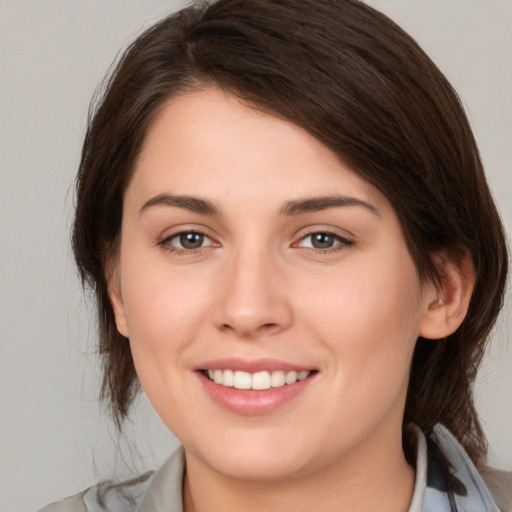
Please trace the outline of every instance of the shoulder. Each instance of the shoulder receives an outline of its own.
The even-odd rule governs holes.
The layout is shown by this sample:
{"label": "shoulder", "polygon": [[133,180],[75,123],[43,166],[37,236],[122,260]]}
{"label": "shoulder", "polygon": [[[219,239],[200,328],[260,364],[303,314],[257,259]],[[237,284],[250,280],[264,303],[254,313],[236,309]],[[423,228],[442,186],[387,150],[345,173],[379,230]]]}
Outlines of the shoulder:
{"label": "shoulder", "polygon": [[87,491],[84,491],[80,493],[64,499],[58,502],[53,503],[46,506],[37,512],[87,512],[87,510],[83,499],[84,495]]}
{"label": "shoulder", "polygon": [[[446,492],[446,483],[452,490],[454,502],[463,510],[483,510],[495,512],[512,512],[512,474],[504,471],[487,468],[477,470],[463,448],[451,433],[443,425],[437,425],[432,434],[428,436],[427,444],[436,449],[428,449],[428,481],[425,497],[440,492]],[[449,472],[443,471],[440,457],[448,461]]]}
{"label": "shoulder", "polygon": [[104,481],[97,484],[86,490],[57,502],[48,505],[37,512],[98,512],[102,511],[117,512],[136,512],[144,495],[153,472],[149,472],[130,480],[119,483],[114,483],[110,481]]}
{"label": "shoulder", "polygon": [[501,511],[502,512],[512,512],[512,473],[487,467],[479,471],[484,481]]}
{"label": "shoulder", "polygon": [[98,512],[102,511],[117,512],[137,512],[153,472],[150,472],[127,481],[119,483],[114,483],[110,481],[104,481],[97,484],[86,490],[57,502],[48,505],[37,512]]}
{"label": "shoulder", "polygon": [[169,504],[169,512],[182,512],[182,503],[181,490],[185,462],[183,448],[179,447],[159,470],[155,472],[149,472],[127,481],[120,483],[114,483],[110,481],[104,481],[80,493],[42,508],[38,512],[153,512],[158,508],[154,504],[161,503]]}

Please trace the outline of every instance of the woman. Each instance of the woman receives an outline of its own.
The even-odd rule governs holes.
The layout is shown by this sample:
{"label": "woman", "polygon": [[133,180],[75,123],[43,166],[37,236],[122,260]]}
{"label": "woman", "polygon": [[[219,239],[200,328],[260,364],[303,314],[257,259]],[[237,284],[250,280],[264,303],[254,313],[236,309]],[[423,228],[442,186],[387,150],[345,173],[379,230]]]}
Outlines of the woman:
{"label": "woman", "polygon": [[470,392],[488,335],[501,307],[507,270],[507,253],[500,221],[487,186],[473,136],[454,90],[414,41],[384,16],[355,0],[221,0],[210,5],[187,8],[153,26],[128,48],[109,80],[91,116],[79,170],[73,244],[82,279],[96,292],[100,325],[100,349],[105,362],[103,393],[120,428],[140,385],[165,423],[183,445],[159,471],[120,485],[101,484],[46,510],[311,510],[510,510],[510,481],[485,467],[486,445]]}

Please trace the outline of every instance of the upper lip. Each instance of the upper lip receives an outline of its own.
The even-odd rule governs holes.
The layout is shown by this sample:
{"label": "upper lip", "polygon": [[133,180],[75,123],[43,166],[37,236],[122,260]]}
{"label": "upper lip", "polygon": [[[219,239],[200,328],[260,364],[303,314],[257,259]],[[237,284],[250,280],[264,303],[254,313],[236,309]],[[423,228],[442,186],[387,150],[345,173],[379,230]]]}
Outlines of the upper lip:
{"label": "upper lip", "polygon": [[288,371],[311,371],[315,369],[313,367],[275,359],[256,359],[250,360],[238,358],[222,358],[220,359],[210,360],[200,364],[195,367],[194,370],[227,370],[242,371],[250,373],[254,373],[262,371],[275,371],[279,370]]}

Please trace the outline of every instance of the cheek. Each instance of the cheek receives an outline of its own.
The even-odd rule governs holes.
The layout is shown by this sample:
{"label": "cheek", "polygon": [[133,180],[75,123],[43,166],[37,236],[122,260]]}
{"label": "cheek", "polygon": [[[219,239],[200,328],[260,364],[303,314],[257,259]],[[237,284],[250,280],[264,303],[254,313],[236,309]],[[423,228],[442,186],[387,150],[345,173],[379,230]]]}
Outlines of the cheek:
{"label": "cheek", "polygon": [[182,360],[181,355],[189,343],[197,338],[205,323],[204,315],[207,310],[207,302],[211,295],[208,291],[208,281],[197,276],[193,277],[180,269],[171,271],[167,265],[153,261],[145,261],[134,252],[125,258],[121,280],[122,291],[131,347],[137,370],[142,382],[145,368],[161,368],[161,372],[166,372],[164,367],[170,360],[179,364]]}
{"label": "cheek", "polygon": [[367,265],[355,266],[345,273],[341,272],[322,287],[307,286],[302,292],[301,302],[307,306],[302,315],[311,320],[305,328],[320,337],[323,343],[334,356],[337,376],[343,388],[353,388],[355,392],[363,394],[371,387],[376,394],[384,392],[387,387],[398,388],[408,377],[409,367],[417,337],[421,315],[421,288],[415,267],[409,257],[394,257]]}
{"label": "cheek", "polygon": [[[125,303],[130,335],[129,339],[133,360],[140,383],[152,405],[172,431],[181,432],[183,429],[181,425],[182,417],[176,415],[176,410],[183,410],[183,396],[191,397],[191,391],[187,386],[187,377],[190,367],[190,347],[194,345],[194,341],[202,337],[201,332],[205,325],[204,312],[207,308],[201,302],[201,297],[209,297],[198,285],[191,286],[191,280],[158,272],[153,266],[154,272],[148,272],[137,275],[132,274],[125,291]],[[194,416],[193,407],[187,405],[188,417]]]}

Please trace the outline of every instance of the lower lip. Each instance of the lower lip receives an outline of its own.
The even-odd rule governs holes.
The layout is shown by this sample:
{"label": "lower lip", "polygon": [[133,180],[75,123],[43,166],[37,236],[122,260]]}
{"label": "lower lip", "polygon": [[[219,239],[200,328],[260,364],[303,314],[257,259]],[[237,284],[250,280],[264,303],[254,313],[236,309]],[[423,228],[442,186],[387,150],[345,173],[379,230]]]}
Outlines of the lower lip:
{"label": "lower lip", "polygon": [[291,384],[265,390],[240,390],[233,387],[227,387],[217,384],[209,379],[200,372],[197,372],[201,383],[211,398],[218,404],[232,412],[245,415],[261,415],[275,411],[303,393],[313,381],[316,373],[303,380]]}

